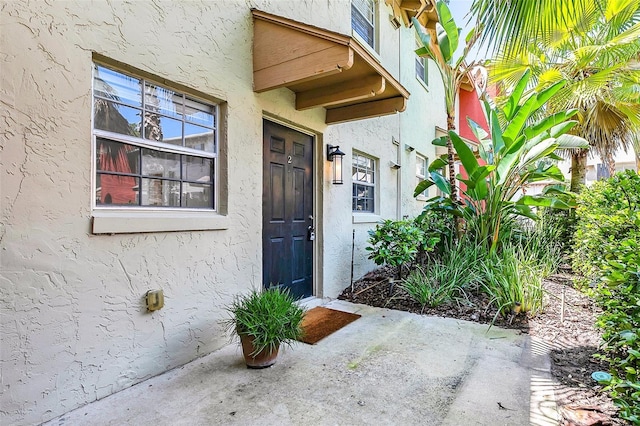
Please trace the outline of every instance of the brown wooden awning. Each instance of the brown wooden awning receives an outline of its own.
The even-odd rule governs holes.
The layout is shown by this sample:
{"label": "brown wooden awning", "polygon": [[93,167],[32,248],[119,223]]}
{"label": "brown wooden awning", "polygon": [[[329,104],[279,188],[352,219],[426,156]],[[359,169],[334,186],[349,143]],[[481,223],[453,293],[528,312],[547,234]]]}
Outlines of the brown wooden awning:
{"label": "brown wooden awning", "polygon": [[409,93],[369,52],[351,37],[253,9],[252,13],[254,18],[253,62],[254,91],[259,92],[285,87],[296,93],[296,110],[302,110],[321,106],[326,108],[326,123],[331,124],[387,115],[404,111]]}
{"label": "brown wooden awning", "polygon": [[385,3],[392,8],[394,16],[399,22],[403,23],[407,27],[411,27],[411,18],[415,17],[420,22],[424,28],[431,29],[435,29],[435,25],[438,20],[437,12],[435,6],[435,0],[385,0]]}

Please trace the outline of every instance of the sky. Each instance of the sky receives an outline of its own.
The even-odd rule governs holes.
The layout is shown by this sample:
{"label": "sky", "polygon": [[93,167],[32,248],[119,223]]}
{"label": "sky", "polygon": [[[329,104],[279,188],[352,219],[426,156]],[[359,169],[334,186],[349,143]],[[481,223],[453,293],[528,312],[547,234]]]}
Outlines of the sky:
{"label": "sky", "polygon": [[[466,23],[469,18],[467,15],[473,2],[472,0],[450,0],[449,7],[457,24],[462,27]],[[466,35],[466,31],[464,31]]]}
{"label": "sky", "polygon": [[[467,14],[469,13],[473,0],[450,0],[449,7],[457,25],[462,28],[461,41],[460,45],[464,46],[464,38],[468,33],[473,26],[473,22],[469,22],[471,16]],[[485,47],[481,49],[476,45],[471,51],[468,57],[469,60],[478,59],[482,59],[488,56]]]}

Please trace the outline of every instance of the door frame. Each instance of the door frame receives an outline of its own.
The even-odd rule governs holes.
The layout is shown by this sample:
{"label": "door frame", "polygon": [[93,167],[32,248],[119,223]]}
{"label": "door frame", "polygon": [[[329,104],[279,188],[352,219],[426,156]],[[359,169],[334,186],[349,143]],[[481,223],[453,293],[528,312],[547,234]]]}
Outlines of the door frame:
{"label": "door frame", "polygon": [[[263,112],[261,124],[261,129],[264,127],[264,120],[269,121],[291,129],[309,136],[312,138],[313,150],[314,158],[312,164],[312,178],[313,204],[312,208],[316,237],[313,242],[312,269],[312,295],[307,299],[314,298],[319,298],[323,297],[322,269],[323,226],[323,220],[320,206],[323,206],[322,195],[322,191],[319,190],[319,184],[322,180],[323,175],[324,153],[322,149],[323,144],[321,134],[311,129],[273,115]],[[261,265],[264,249],[261,244]],[[265,132],[261,130],[261,142]],[[263,164],[265,155],[263,150],[262,155]],[[264,219],[264,212],[260,215]],[[264,180],[263,174],[261,179]]]}

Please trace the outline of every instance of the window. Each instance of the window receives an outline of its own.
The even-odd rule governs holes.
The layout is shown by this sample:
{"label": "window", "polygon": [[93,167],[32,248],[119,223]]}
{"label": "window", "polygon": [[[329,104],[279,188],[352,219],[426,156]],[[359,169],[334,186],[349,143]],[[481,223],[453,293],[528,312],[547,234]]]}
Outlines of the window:
{"label": "window", "polygon": [[[416,77],[425,84],[428,84],[428,65],[427,58],[416,55],[415,63],[416,71]],[[416,49],[422,47],[422,43],[416,38]]]}
{"label": "window", "polygon": [[93,130],[95,149],[95,206],[183,208],[216,210],[217,132],[217,105],[206,103],[164,86],[99,65],[94,65],[93,94]]}
{"label": "window", "polygon": [[376,17],[374,0],[352,0],[351,5],[351,22],[353,31],[359,36],[372,48],[376,49],[375,40],[375,21]]}
{"label": "window", "polygon": [[353,152],[352,161],[352,175],[353,195],[352,210],[355,212],[364,212],[373,213],[375,210],[375,160],[365,155]]}
{"label": "window", "polygon": [[[416,155],[416,186],[426,179],[427,169],[427,158],[420,155]],[[418,195],[426,197],[428,196],[427,189]]]}

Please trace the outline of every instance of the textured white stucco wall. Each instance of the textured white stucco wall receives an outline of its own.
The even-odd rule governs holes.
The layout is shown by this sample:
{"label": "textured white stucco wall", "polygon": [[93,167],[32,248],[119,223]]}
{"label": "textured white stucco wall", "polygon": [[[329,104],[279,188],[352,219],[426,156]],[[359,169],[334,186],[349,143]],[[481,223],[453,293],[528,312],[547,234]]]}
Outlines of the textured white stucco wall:
{"label": "textured white stucco wall", "polygon": [[[327,127],[325,138],[329,143],[338,144],[345,153],[344,164],[350,167],[352,151],[356,150],[377,159],[378,173],[378,206],[374,215],[353,214],[350,218],[343,213],[351,211],[352,187],[345,168],[345,186],[337,186],[325,181],[325,223],[331,223],[330,231],[325,233],[324,258],[324,288],[328,295],[335,295],[350,284],[350,278],[352,233],[355,229],[354,278],[358,278],[376,267],[375,263],[367,258],[368,232],[381,219],[399,219],[405,216],[413,218],[422,211],[425,202],[412,197],[416,182],[416,153],[422,154],[432,162],[435,158],[435,148],[431,143],[435,136],[435,126],[446,128],[446,111],[444,107],[444,94],[440,75],[433,63],[429,62],[429,83],[426,87],[415,76],[415,30],[411,28],[394,29],[387,18],[389,14],[384,5],[380,3],[380,58],[382,65],[393,74],[411,94],[405,112],[397,115],[376,118]],[[390,161],[400,164],[401,168],[397,170],[390,168]],[[416,149],[410,152],[405,149],[406,143]],[[402,202],[398,209],[398,196]],[[394,146],[394,138],[399,144]]]}
{"label": "textured white stucco wall", "polygon": [[[320,232],[317,253],[319,294],[334,297],[349,284],[351,231],[356,228],[356,278],[375,266],[365,257],[366,233],[375,223],[353,223],[349,166],[353,148],[380,159],[379,217],[396,218],[397,178],[401,172],[409,184],[402,196],[406,205],[419,205],[411,197],[416,172],[410,155],[401,149],[403,167],[399,173],[386,166],[398,156],[391,139],[425,141],[424,151],[428,153],[432,129],[438,119],[437,93],[413,86],[413,53],[398,62],[398,38],[411,39],[413,30],[395,30],[382,18],[380,60],[412,93],[407,113],[326,127],[322,107],[298,113],[294,108],[294,95],[285,88],[257,95],[252,90],[252,7],[343,33],[350,34],[350,9],[348,0],[304,1],[225,1],[155,2],[60,1],[52,2],[2,1],[0,27],[1,206],[0,251],[0,424],[29,424],[41,422],[187,362],[216,349],[228,341],[218,321],[225,316],[223,308],[235,294],[261,284],[262,121],[265,114],[316,133],[316,200]],[[106,235],[91,235],[91,85],[93,52],[220,100],[225,106],[224,128],[229,178],[222,183],[227,193],[228,229],[215,231]],[[339,144],[345,152],[345,185],[339,186],[329,183],[330,167],[324,158],[325,143]],[[143,296],[147,290],[161,288],[165,291],[165,308],[154,313],[145,312]],[[388,15],[385,4],[379,3],[381,18]],[[413,110],[429,107],[428,113]]]}

